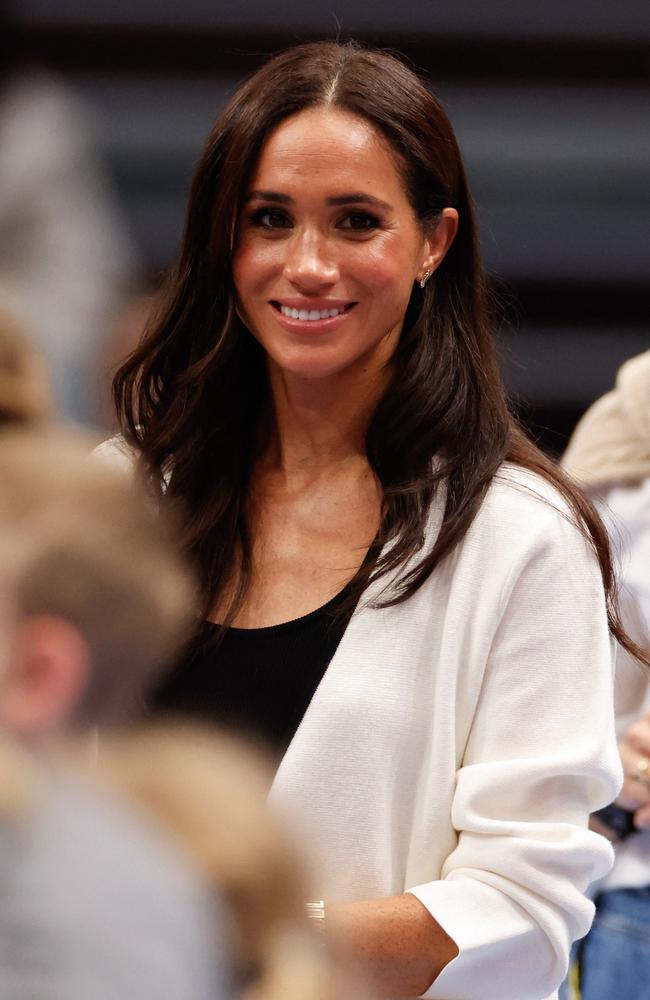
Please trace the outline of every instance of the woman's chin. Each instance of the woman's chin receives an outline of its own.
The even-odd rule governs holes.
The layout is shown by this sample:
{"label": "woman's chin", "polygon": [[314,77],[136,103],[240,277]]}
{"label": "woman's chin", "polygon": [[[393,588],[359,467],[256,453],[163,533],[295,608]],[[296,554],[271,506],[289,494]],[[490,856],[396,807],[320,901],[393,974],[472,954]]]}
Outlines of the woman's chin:
{"label": "woman's chin", "polygon": [[354,364],[348,359],[341,359],[318,357],[308,357],[304,356],[298,357],[277,357],[273,359],[273,366],[286,377],[312,381],[334,377],[350,369]]}

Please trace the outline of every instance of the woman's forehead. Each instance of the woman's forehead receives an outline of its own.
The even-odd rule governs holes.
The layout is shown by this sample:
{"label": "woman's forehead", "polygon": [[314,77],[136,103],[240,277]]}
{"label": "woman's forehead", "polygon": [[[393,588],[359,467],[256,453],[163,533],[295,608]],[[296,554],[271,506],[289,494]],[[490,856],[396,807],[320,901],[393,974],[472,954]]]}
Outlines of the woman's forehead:
{"label": "woman's forehead", "polygon": [[338,188],[376,193],[373,188],[379,185],[383,189],[404,192],[396,157],[387,141],[372,124],[360,117],[334,108],[312,108],[298,114],[280,124],[265,143],[249,186],[251,190],[275,190],[280,186],[298,189],[324,186],[332,189],[332,193],[343,193]]}

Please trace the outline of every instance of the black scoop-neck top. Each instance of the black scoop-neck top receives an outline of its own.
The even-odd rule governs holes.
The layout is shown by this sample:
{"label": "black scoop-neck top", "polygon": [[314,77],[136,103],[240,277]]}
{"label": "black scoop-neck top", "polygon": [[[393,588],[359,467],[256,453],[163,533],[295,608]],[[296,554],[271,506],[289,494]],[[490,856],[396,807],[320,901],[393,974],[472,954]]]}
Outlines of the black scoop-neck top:
{"label": "black scoop-neck top", "polygon": [[155,712],[170,712],[197,721],[225,726],[265,744],[278,762],[288,747],[339,645],[353,612],[353,607],[341,609],[350,591],[350,584],[320,608],[302,617],[269,627],[246,629],[232,627],[223,629],[209,622],[201,622],[190,646],[154,696],[151,707]]}

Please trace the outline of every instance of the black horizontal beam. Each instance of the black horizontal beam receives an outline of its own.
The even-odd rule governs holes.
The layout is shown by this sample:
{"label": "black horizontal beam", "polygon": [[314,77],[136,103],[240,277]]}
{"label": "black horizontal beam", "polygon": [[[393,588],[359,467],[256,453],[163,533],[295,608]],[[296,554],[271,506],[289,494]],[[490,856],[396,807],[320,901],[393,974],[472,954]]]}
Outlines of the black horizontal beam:
{"label": "black horizontal beam", "polygon": [[[647,324],[650,299],[650,284],[609,283],[605,282],[591,283],[553,281],[527,282],[520,281],[516,283],[494,279],[493,284],[498,310],[506,322],[516,324],[520,321],[541,325],[560,324],[564,326],[590,328],[605,325],[609,327],[642,326]],[[650,347],[650,333],[647,341]]]}
{"label": "black horizontal beam", "polygon": [[[64,71],[112,73],[139,72],[173,74],[224,73],[246,74],[253,71],[270,55],[292,44],[324,38],[324,34],[297,33],[288,29],[260,32],[174,27],[40,23],[17,25],[13,41],[18,50]],[[420,69],[437,79],[528,80],[574,82],[596,81],[600,84],[646,83],[650,75],[650,49],[646,40],[558,39],[538,39],[438,37],[434,34],[356,34],[356,39],[375,46],[395,48]],[[329,37],[336,36],[334,27]]]}

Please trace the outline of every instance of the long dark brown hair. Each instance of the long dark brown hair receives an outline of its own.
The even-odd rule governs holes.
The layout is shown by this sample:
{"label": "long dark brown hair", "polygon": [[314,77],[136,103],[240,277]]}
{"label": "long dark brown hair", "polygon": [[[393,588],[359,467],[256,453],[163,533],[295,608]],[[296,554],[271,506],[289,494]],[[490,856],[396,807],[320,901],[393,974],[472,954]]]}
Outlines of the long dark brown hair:
{"label": "long dark brown hair", "polygon": [[136,448],[155,484],[186,507],[186,546],[199,571],[206,609],[227,589],[233,593],[228,620],[232,619],[245,597],[251,574],[251,529],[248,516],[251,469],[258,450],[260,427],[269,403],[264,352],[236,314],[231,262],[233,238],[243,197],[266,138],[283,120],[309,107],[327,105],[358,115],[373,124],[390,142],[401,168],[408,197],[423,226],[433,226],[445,206],[458,209],[459,230],[444,260],[423,291],[415,285],[392,366],[391,382],[372,418],[366,437],[367,456],[384,493],[379,543],[393,542],[364,563],[352,582],[350,599],[356,601],[370,582],[391,572],[421,551],[429,509],[439,490],[446,488],[444,518],[434,549],[413,562],[385,603],[398,603],[413,594],[465,535],[499,466],[506,460],[542,475],[556,487],[597,554],[607,595],[610,630],[625,646],[638,652],[624,632],[617,613],[614,576],[606,531],[588,500],[524,434],[509,411],[496,360],[488,295],[479,257],[474,214],[459,149],[450,122],[436,98],[398,58],[353,44],[325,43],[299,45],[271,60],[237,91],[214,126],[194,176],[181,252],[156,321],[114,379],[114,396],[125,439]]}

